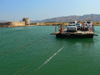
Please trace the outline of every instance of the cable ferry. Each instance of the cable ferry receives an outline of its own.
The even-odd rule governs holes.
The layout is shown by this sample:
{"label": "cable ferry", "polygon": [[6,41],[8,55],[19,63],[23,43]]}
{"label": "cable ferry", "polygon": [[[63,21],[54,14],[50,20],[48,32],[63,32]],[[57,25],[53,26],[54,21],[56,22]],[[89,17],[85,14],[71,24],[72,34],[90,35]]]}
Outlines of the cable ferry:
{"label": "cable ferry", "polygon": [[[98,35],[94,33],[94,30],[93,21],[89,19],[90,20],[87,20],[81,24],[74,20],[73,20],[70,22],[69,23],[66,29],[63,29],[63,25],[60,25],[60,28],[58,32],[52,33],[50,34],[52,35],[56,35],[56,37],[65,37],[69,36],[69,37],[73,35],[73,37],[78,38],[93,38],[93,36],[98,36]],[[79,26],[80,27],[77,26],[78,24]]]}

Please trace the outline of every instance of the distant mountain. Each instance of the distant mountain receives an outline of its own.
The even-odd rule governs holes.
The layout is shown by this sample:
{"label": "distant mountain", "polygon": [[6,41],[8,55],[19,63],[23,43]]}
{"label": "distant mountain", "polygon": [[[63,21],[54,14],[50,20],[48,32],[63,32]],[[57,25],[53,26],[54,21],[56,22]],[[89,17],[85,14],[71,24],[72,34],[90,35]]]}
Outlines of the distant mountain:
{"label": "distant mountain", "polygon": [[93,16],[93,21],[96,22],[100,22],[100,14],[88,14],[90,15],[77,16],[69,16],[63,17],[59,17],[48,19],[36,21],[31,21],[31,23],[36,23],[49,22],[68,22],[74,19],[75,20],[79,21],[80,20],[84,21],[88,19],[92,19]]}
{"label": "distant mountain", "polygon": [[5,22],[5,20],[0,20],[1,23]]}

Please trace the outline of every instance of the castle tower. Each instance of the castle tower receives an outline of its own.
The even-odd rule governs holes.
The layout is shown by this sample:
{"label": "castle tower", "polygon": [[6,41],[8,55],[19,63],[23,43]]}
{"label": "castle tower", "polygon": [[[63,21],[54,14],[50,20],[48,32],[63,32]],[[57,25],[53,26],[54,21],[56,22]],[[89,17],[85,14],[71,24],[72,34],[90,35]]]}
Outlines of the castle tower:
{"label": "castle tower", "polygon": [[30,25],[30,23],[29,18],[23,18],[23,21],[25,21],[25,25]]}

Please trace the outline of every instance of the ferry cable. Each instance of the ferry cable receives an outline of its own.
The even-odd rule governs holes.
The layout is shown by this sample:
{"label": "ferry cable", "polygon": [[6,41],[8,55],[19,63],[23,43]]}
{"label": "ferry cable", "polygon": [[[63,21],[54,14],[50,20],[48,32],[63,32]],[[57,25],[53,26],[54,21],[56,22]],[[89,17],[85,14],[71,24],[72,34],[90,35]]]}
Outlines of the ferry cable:
{"label": "ferry cable", "polygon": [[48,51],[35,60],[31,63],[26,66],[14,74],[15,75],[17,74],[32,64],[44,56],[48,53],[59,45],[66,39],[70,36],[67,36],[66,38],[56,45]]}
{"label": "ferry cable", "polygon": [[43,39],[36,41],[31,43],[18,48],[12,50],[1,54],[0,55],[1,57],[3,55],[11,52],[25,47],[36,43],[42,41],[51,37],[54,37],[52,36],[48,37],[47,37]]}
{"label": "ferry cable", "polygon": [[[72,34],[72,36],[69,40],[62,48],[55,53],[54,53],[52,57],[51,57],[47,60],[39,67],[37,67],[39,68],[35,70],[31,75],[32,75],[40,69],[48,62],[57,54],[59,52],[66,46],[66,44],[68,44],[68,43],[71,39],[73,36]],[[48,61],[48,60],[49,60],[49,61]]]}

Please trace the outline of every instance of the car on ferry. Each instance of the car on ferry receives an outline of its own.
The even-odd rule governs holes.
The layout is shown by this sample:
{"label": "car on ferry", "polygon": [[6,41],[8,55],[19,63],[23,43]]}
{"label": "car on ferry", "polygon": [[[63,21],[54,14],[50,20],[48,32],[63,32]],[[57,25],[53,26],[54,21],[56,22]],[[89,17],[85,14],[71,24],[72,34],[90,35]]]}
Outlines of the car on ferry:
{"label": "car on ferry", "polygon": [[67,32],[77,32],[77,26],[74,24],[69,24],[67,27]]}
{"label": "car on ferry", "polygon": [[82,25],[82,30],[88,31],[89,27],[93,24],[93,21],[89,19],[90,20],[86,20]]}
{"label": "car on ferry", "polygon": [[68,23],[71,24],[76,24],[78,22],[76,20],[72,20]]}
{"label": "car on ferry", "polygon": [[82,24],[78,23],[74,24],[77,26],[77,30],[80,30],[82,26]]}

